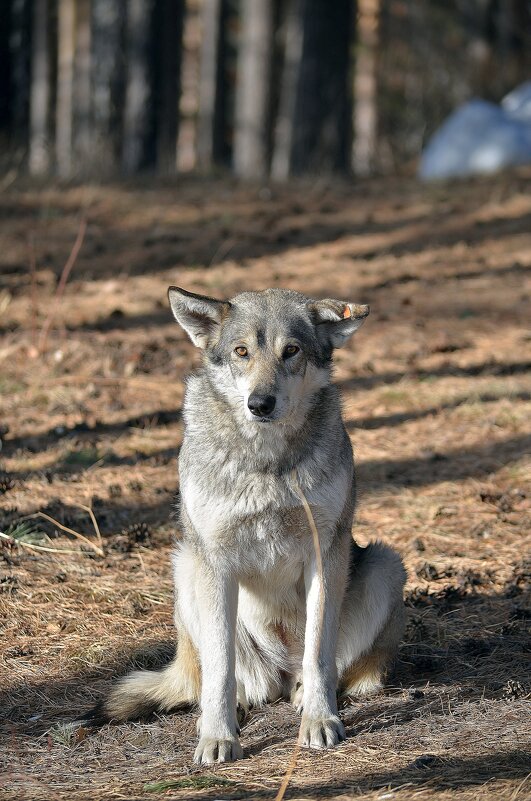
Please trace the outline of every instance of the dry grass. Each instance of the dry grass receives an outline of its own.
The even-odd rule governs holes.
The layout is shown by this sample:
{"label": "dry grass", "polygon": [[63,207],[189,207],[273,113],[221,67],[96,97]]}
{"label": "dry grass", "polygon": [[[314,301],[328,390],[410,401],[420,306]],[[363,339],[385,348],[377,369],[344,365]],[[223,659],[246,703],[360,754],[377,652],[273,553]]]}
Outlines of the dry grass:
{"label": "dry grass", "polygon": [[[36,190],[15,183],[0,195],[5,219],[0,228],[0,432],[0,530],[19,536],[0,542],[0,723],[2,734],[0,797],[9,801],[24,799],[274,798],[293,752],[298,729],[298,715],[284,702],[253,711],[242,733],[245,760],[209,770],[193,767],[195,712],[90,732],[72,724],[130,664],[159,665],[169,658],[172,640],[171,505],[176,486],[175,461],[181,437],[182,379],[198,358],[171,320],[163,296],[172,282],[216,295],[275,284],[372,304],[371,316],[351,349],[338,352],[336,378],[343,392],[346,422],[357,453],[360,499],[354,535],[362,543],[379,536],[399,548],[408,567],[408,631],[390,687],[380,696],[341,711],[349,740],[330,753],[300,752],[286,798],[486,800],[521,801],[529,796],[529,568],[530,332],[531,176],[524,171],[501,179],[423,190],[412,184],[273,188],[270,194],[218,184]],[[29,360],[33,335],[42,328],[83,214],[88,228],[41,358]],[[20,530],[21,518],[39,512],[91,540],[92,548],[44,518],[30,520],[35,529]],[[28,230],[32,238],[36,266],[33,279],[28,261]],[[102,535],[104,557],[88,512],[90,506]]]}

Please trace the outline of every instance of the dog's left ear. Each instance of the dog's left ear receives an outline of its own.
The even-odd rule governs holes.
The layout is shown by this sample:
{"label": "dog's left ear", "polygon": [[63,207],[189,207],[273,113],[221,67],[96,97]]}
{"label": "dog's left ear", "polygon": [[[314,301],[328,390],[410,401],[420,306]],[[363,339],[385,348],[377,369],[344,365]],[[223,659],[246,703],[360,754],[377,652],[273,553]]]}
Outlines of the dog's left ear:
{"label": "dog's left ear", "polygon": [[333,348],[339,348],[345,345],[354,332],[362,325],[370,310],[369,306],[352,303],[347,303],[332,299],[325,299],[317,301],[312,301],[309,305],[319,339],[325,344]]}
{"label": "dog's left ear", "polygon": [[176,320],[186,332],[196,347],[204,349],[216,328],[228,313],[230,309],[230,303],[190,292],[174,286],[168,288],[168,297],[173,314]]}

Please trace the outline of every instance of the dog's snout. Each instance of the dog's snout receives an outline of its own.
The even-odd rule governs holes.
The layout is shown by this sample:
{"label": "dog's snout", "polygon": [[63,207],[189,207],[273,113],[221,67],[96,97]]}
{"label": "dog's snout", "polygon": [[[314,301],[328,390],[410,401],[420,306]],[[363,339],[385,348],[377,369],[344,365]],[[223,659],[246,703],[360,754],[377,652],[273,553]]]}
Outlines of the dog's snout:
{"label": "dog's snout", "polygon": [[271,395],[259,395],[254,393],[250,395],[247,403],[248,407],[252,414],[258,417],[267,417],[273,412],[276,402],[276,398]]}

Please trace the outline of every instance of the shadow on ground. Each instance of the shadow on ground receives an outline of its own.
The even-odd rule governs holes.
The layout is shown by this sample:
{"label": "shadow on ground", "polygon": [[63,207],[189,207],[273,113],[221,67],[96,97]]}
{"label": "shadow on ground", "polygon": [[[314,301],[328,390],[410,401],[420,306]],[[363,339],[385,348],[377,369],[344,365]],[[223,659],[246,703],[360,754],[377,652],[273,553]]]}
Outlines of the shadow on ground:
{"label": "shadow on ground", "polygon": [[[290,786],[288,797],[300,794],[312,798],[328,798],[346,792],[355,790],[356,795],[382,788],[409,788],[412,793],[417,788],[429,786],[430,790],[458,789],[478,786],[490,781],[505,779],[523,779],[528,776],[531,769],[531,759],[529,753],[521,749],[464,759],[453,757],[444,758],[433,755],[427,755],[412,761],[410,765],[397,771],[383,771],[366,775],[360,778],[359,773],[352,776],[352,782],[349,786],[348,781],[336,782],[319,782]],[[275,793],[260,793],[260,798],[274,797]],[[239,797],[223,793],[226,798]],[[245,796],[253,799],[253,794]]]}
{"label": "shadow on ground", "polygon": [[[364,201],[371,200],[362,187],[345,186],[342,204],[333,203],[302,186],[262,202],[258,196],[251,202],[236,190],[227,197],[226,187],[219,185],[222,197],[216,197],[217,185],[211,185],[212,203],[201,203],[197,220],[180,224],[171,217],[165,220],[165,206],[183,202],[183,196],[204,192],[199,182],[191,180],[165,192],[158,187],[164,198],[157,223],[145,224],[141,212],[149,201],[149,192],[145,186],[137,196],[133,188],[128,202],[137,203],[137,219],[135,227],[122,227],[97,208],[88,211],[88,230],[76,269],[78,278],[92,278],[98,275],[99,264],[112,257],[119,264],[122,275],[137,275],[191,265],[208,266],[229,260],[243,261],[282,253],[293,248],[307,248],[347,237],[362,238],[351,258],[369,260],[388,255],[398,257],[423,251],[427,247],[450,246],[460,243],[471,245],[529,231],[531,216],[526,213],[475,220],[473,214],[485,204],[485,196],[476,190],[468,199],[465,220],[454,205],[441,202],[435,210],[411,215],[396,213],[393,220],[378,220],[370,213],[359,216],[359,195]],[[56,220],[71,215],[73,229],[77,224],[80,202],[74,203],[69,199],[30,198],[13,192],[0,201],[0,213],[15,219],[27,218],[30,225],[48,218],[52,227]],[[12,280],[19,276],[26,285],[28,268],[26,264],[3,264],[2,272],[9,280],[8,287],[17,289]],[[60,273],[62,261],[47,253],[39,253],[39,265]],[[363,245],[363,238],[380,237],[384,240],[381,246]],[[349,206],[353,207],[352,220],[344,213]],[[118,204],[115,214],[118,219],[123,211]],[[229,215],[226,208],[234,209]]]}
{"label": "shadow on ground", "polygon": [[[407,633],[385,696],[398,702],[393,711],[393,725],[417,718],[428,705],[430,717],[448,713],[438,702],[433,703],[433,691],[454,692],[461,700],[478,701],[485,698],[506,699],[521,697],[529,677],[527,663],[529,646],[527,627],[531,611],[525,589],[529,578],[529,568],[523,563],[501,592],[476,591],[473,585],[490,580],[477,575],[465,577],[457,586],[433,582],[433,586],[440,589],[413,590],[406,598],[409,616]],[[157,669],[170,662],[175,650],[174,643],[167,641],[148,641],[139,646],[131,644],[115,654],[112,661],[68,677],[15,684],[8,690],[0,690],[0,730],[27,736],[38,736],[55,722],[75,719],[86,712],[116,678],[132,669]],[[388,727],[389,720],[380,721],[363,712],[364,702],[344,711],[348,736]],[[38,721],[30,721],[36,713],[42,714]],[[403,690],[410,695],[404,701]]]}

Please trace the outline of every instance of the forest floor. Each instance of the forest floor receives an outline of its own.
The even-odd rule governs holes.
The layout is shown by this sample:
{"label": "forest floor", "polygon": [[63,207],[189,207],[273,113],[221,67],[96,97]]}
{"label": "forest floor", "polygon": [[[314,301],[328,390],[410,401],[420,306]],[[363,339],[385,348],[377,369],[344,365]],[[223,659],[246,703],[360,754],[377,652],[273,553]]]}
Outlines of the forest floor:
{"label": "forest floor", "polygon": [[[158,665],[168,659],[172,641],[171,508],[177,485],[176,460],[182,433],[181,406],[184,376],[198,363],[198,355],[169,315],[165,291],[170,283],[221,297],[274,285],[371,304],[371,316],[350,347],[337,353],[335,378],[343,394],[346,425],[355,446],[360,497],[354,536],[361,544],[378,537],[397,547],[407,564],[408,630],[389,686],[378,696],[342,709],[348,740],[332,752],[300,752],[285,798],[522,801],[530,795],[529,708],[529,522],[531,427],[531,171],[525,170],[495,179],[424,188],[411,181],[300,184],[259,189],[202,180],[130,185],[37,188],[19,182],[0,191],[0,530],[5,534],[0,545],[0,798],[10,801],[173,798],[274,799],[293,752],[298,728],[297,715],[285,702],[254,710],[242,731],[243,761],[212,768],[192,766],[196,713],[176,714],[146,722],[92,730],[68,724],[88,709],[131,664]],[[53,318],[57,281],[85,219],[86,235]],[[38,512],[87,537],[88,543],[63,531]],[[101,531],[103,554],[87,510],[89,504]]]}

